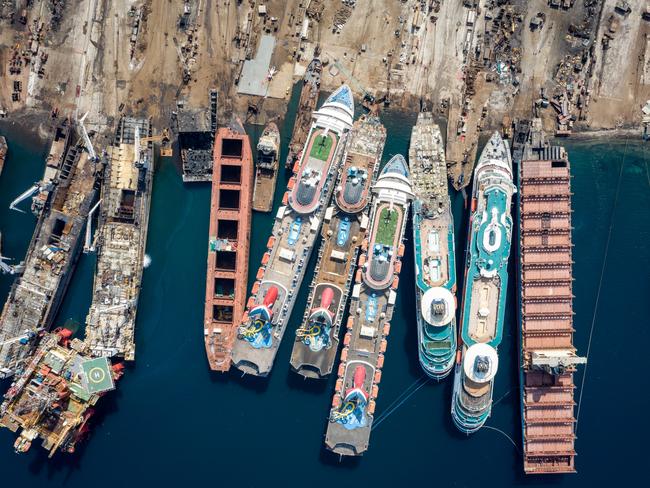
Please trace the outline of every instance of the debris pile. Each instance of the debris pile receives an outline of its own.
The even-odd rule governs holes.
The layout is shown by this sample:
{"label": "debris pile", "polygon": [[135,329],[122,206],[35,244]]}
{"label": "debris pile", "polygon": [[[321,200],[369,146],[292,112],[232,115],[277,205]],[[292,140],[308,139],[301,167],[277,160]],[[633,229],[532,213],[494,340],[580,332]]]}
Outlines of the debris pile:
{"label": "debris pile", "polygon": [[65,0],[49,0],[48,4],[51,15],[50,26],[53,31],[58,31],[60,24],[63,19],[66,2]]}

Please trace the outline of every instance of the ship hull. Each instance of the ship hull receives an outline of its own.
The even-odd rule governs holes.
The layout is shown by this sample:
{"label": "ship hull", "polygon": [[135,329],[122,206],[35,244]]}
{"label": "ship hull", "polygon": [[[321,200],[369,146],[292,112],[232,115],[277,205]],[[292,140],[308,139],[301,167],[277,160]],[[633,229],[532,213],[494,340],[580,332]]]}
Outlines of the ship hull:
{"label": "ship hull", "polygon": [[[343,166],[340,171],[332,206],[326,211],[317,263],[301,327],[297,331],[290,362],[293,371],[307,378],[324,378],[332,372],[339,343],[339,334],[353,278],[360,246],[367,229],[371,185],[376,177],[386,136],[385,129],[376,116],[368,116],[356,122],[349,137]],[[330,316],[325,327],[313,322],[311,316],[321,303],[323,292],[330,289],[332,300],[327,309]]]}
{"label": "ship hull", "polygon": [[341,159],[354,113],[351,90],[344,84],[328,98],[319,111],[315,112],[315,117],[295,174],[290,180],[281,205],[276,214],[273,229],[254,284],[233,350],[232,363],[244,373],[259,376],[267,376],[271,370],[295,303],[329,201],[333,192]]}
{"label": "ship hull", "polygon": [[250,240],[252,192],[253,181],[252,158],[248,136],[242,130],[236,131],[229,128],[218,129],[215,145],[212,186],[204,318],[204,342],[210,370],[224,372],[230,370],[232,349],[244,310],[246,297]]}
{"label": "ship hull", "polygon": [[405,248],[403,243],[410,202],[413,197],[407,165],[403,157],[399,155],[394,157],[387,163],[373,188],[374,198],[371,214],[369,235],[362,245],[362,252],[355,278],[348,322],[342,351],[325,440],[326,447],[338,455],[360,456],[368,449],[387,345],[399,282],[399,275]]}
{"label": "ship hull", "polygon": [[256,211],[263,212],[271,212],[273,207],[273,200],[277,182],[279,153],[280,151],[280,134],[275,123],[270,123],[265,129],[258,144],[258,150],[254,184],[252,209]]}
{"label": "ship hull", "polygon": [[[96,197],[96,177],[94,166],[80,145],[68,146],[67,141],[61,147],[56,161],[47,161],[46,174],[58,183],[44,197],[33,237],[26,255],[24,272],[14,283],[0,316],[0,354],[0,377],[7,377],[19,372],[30,357],[37,344],[36,334],[50,328],[66,292],[81,250],[83,229],[86,223],[86,217]],[[16,340],[26,334],[30,336],[30,340],[20,341]],[[66,134],[74,129],[68,128]]]}
{"label": "ship hull", "polygon": [[[455,425],[462,432],[470,434],[480,430],[491,413],[494,378],[498,368],[497,348],[502,339],[508,276],[507,268],[513,227],[510,207],[512,197],[515,191],[509,145],[496,132],[486,146],[476,167],[468,232],[467,252],[461,318],[462,322],[460,355],[456,366],[451,411]],[[469,354],[470,350],[481,351],[480,355]]]}
{"label": "ship hull", "polygon": [[303,147],[307,139],[311,122],[312,114],[316,107],[320,90],[320,83],[322,68],[322,63],[316,57],[308,66],[304,79],[296,117],[286,160],[285,161],[285,169],[288,171],[293,171],[295,165],[300,158]]}

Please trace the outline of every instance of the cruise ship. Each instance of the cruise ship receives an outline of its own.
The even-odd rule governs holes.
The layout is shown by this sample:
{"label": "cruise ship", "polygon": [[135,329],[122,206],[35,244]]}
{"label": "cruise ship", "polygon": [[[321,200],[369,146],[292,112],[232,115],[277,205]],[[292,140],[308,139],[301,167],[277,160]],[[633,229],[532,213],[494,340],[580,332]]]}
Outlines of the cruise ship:
{"label": "cruise ship", "polygon": [[434,379],[440,380],[448,376],[453,367],[457,348],[456,311],[456,281],[453,215],[451,211],[443,141],[439,127],[434,123],[432,113],[422,112],[412,130],[409,152],[409,162],[414,193],[413,210],[413,236],[416,277],[416,313],[418,329],[418,343],[419,361],[424,371]]}
{"label": "cruise ship", "polygon": [[512,234],[511,199],[516,190],[513,181],[512,163],[508,144],[498,133],[494,132],[483,151],[475,170],[468,237],[464,291],[463,289],[461,343],[455,368],[455,375],[451,411],[453,421],[459,430],[468,434],[479,431],[491,413],[493,389],[493,381],[498,369],[498,358],[497,349],[502,339],[508,276],[507,268]]}
{"label": "cruise ship", "polygon": [[314,244],[320,230],[326,209],[334,189],[339,167],[348,133],[352,126],[354,111],[352,92],[347,85],[343,85],[329,96],[321,108],[314,113],[314,119],[298,163],[295,175],[289,180],[288,189],[276,214],[273,229],[253,286],[232,352],[232,363],[243,372],[258,376],[266,376],[270,372],[303,279]]}
{"label": "cruise ship", "polygon": [[368,228],[369,203],[371,194],[370,189],[376,178],[386,137],[386,131],[378,116],[370,115],[357,120],[350,134],[332,205],[325,212],[321,244],[318,255],[318,259],[302,324],[297,330],[291,360],[292,369],[305,377],[320,378],[328,376],[333,368],[339,342],[339,332],[356,265],[359,248]]}
{"label": "cruise ship", "polygon": [[410,203],[413,197],[407,164],[402,155],[396,155],[384,167],[373,188],[374,197],[371,211],[369,235],[362,244],[363,253],[359,259],[359,268],[356,273],[344,342],[325,440],[326,448],[340,455],[355,456],[363,454],[368,447],[386,349],[391,320],[396,300],[403,255],[405,247],[403,243]]}

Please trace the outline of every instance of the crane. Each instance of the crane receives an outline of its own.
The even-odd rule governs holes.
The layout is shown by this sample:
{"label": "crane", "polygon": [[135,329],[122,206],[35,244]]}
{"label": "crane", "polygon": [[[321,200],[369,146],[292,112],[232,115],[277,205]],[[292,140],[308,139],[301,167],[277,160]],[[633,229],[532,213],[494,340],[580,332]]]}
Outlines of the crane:
{"label": "crane", "polygon": [[140,144],[145,144],[149,142],[155,142],[161,144],[160,155],[163,157],[173,157],[173,149],[170,140],[169,129],[165,128],[161,134],[155,136],[151,136],[139,138]]}
{"label": "crane", "polygon": [[94,213],[99,206],[102,200],[100,199],[93,208],[92,208],[88,214],[87,219],[85,237],[85,241],[83,249],[83,252],[86,253],[94,252],[95,250],[93,243],[91,243],[92,219]]}
{"label": "crane", "polygon": [[0,271],[3,273],[13,275],[17,273],[21,273],[24,269],[24,263],[22,262],[17,265],[9,265],[4,262],[12,259],[0,255]]}
{"label": "crane", "polygon": [[81,128],[82,136],[84,140],[84,144],[89,154],[91,161],[97,162],[99,159],[96,154],[89,136],[83,123],[89,112],[86,112],[78,121],[80,128]]}
{"label": "crane", "polygon": [[26,330],[20,335],[0,342],[0,347],[18,342],[20,342],[22,345],[26,345],[30,340],[36,336],[36,333],[30,330]]}
{"label": "crane", "polygon": [[25,214],[25,212],[17,207],[18,204],[30,197],[36,193],[41,190],[41,184],[36,183],[28,189],[22,193],[15,199],[10,203],[9,208],[11,210],[15,210],[20,212]]}

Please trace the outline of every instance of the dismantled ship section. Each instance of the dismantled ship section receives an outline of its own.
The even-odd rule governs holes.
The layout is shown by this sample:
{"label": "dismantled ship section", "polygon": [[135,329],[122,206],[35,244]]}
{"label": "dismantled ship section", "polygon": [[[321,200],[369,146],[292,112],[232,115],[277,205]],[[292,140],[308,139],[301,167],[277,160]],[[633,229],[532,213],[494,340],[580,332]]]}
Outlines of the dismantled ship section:
{"label": "dismantled ship section", "polygon": [[93,407],[104,394],[113,389],[122,372],[122,365],[112,365],[107,358],[91,358],[84,342],[77,339],[70,340],[71,332],[66,329],[60,329],[52,333],[45,334],[31,359],[9,388],[0,407],[0,425],[19,433],[13,447],[17,453],[26,452],[35,440],[42,439],[42,446],[51,457],[59,450],[70,453],[74,451],[77,443],[88,430],[87,424],[94,412]]}
{"label": "dismantled ship section", "polygon": [[145,250],[154,168],[150,124],[148,120],[125,117],[120,121],[113,144],[108,148],[108,164],[105,171],[101,197],[101,211],[96,272],[94,282],[92,304],[87,318],[86,339],[94,356],[116,356],[132,361],[135,356],[134,334],[136,313],[145,257]]}
{"label": "dismantled ship section", "polygon": [[31,243],[26,254],[23,274],[14,283],[0,316],[0,377],[7,377],[22,370],[34,349],[39,333],[50,328],[66,290],[81,249],[83,228],[89,211],[96,197],[96,169],[73,126],[67,126],[57,130],[57,135],[47,160],[44,180],[49,182],[34,198],[38,205],[39,216]]}
{"label": "dismantled ship section", "polygon": [[180,104],[175,115],[176,121],[176,128],[180,150],[182,164],[183,182],[212,182],[213,155],[213,143],[217,127],[217,114],[218,94],[216,90],[210,90],[210,104],[209,109],[185,107],[184,104]]}
{"label": "dismantled ship section", "polygon": [[205,309],[204,316],[204,334],[205,346],[210,368],[215,371],[225,372],[230,369],[232,348],[243,313],[246,298],[252,205],[252,191],[253,179],[252,156],[249,139],[241,126],[234,128],[222,128],[218,130],[215,144],[214,167],[211,199]]}
{"label": "dismantled ship section", "polygon": [[529,474],[562,473],[575,472],[575,446],[574,386],[573,375],[577,364],[585,363],[585,358],[577,357],[573,341],[572,239],[570,169],[567,153],[563,147],[551,145],[544,137],[539,119],[534,119],[519,169],[520,195],[519,199],[520,259],[519,263],[521,339],[521,395],[524,471]]}

